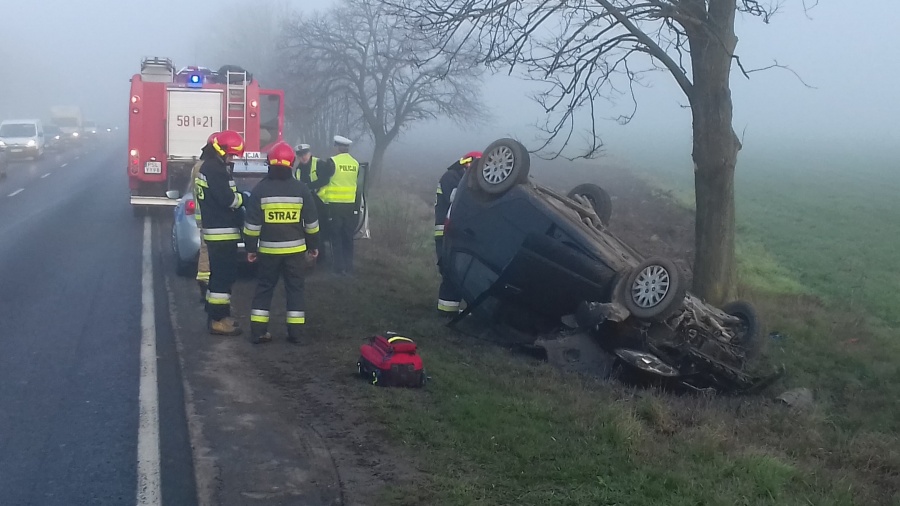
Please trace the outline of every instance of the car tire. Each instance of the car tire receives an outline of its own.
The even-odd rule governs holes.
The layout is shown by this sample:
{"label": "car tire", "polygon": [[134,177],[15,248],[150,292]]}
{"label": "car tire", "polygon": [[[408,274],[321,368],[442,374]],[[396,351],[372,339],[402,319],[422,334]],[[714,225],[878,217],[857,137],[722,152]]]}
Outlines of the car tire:
{"label": "car tire", "polygon": [[737,334],[737,345],[744,350],[745,356],[748,359],[755,358],[761,351],[762,340],[760,339],[761,331],[760,320],[758,314],[753,306],[749,302],[739,300],[730,302],[721,307],[722,311],[741,320],[743,324],[743,328],[741,332]]}
{"label": "car tire", "polygon": [[620,295],[623,303],[630,313],[637,318],[664,321],[673,315],[683,307],[684,299],[686,294],[685,277],[676,264],[668,259],[660,257],[653,257],[639,263],[635,268],[631,270],[621,287]]}
{"label": "car tire", "polygon": [[493,142],[486,148],[475,169],[475,173],[477,185],[483,192],[493,195],[500,195],[506,192],[516,185],[527,181],[530,168],[530,156],[526,148],[520,143],[514,139],[504,138]]}
{"label": "car tire", "polygon": [[612,211],[612,203],[609,194],[602,188],[594,184],[587,183],[576,186],[567,195],[570,199],[577,195],[585,197],[590,203],[593,209],[600,219],[604,226],[608,226]]}

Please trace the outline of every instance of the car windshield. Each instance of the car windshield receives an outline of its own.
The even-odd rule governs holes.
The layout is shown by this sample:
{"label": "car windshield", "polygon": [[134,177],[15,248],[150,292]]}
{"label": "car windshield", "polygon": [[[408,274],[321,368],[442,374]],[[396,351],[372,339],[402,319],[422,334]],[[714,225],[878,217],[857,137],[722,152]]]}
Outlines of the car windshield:
{"label": "car windshield", "polygon": [[71,118],[61,117],[55,119],[56,123],[61,127],[78,127],[78,122],[76,118]]}
{"label": "car windshield", "polygon": [[55,126],[51,126],[49,125],[44,127],[45,134],[54,135],[58,133],[59,133],[59,128]]}
{"label": "car windshield", "polygon": [[18,124],[17,122],[12,124],[5,124],[0,127],[0,137],[32,137],[36,135],[36,128],[34,124],[24,123]]}

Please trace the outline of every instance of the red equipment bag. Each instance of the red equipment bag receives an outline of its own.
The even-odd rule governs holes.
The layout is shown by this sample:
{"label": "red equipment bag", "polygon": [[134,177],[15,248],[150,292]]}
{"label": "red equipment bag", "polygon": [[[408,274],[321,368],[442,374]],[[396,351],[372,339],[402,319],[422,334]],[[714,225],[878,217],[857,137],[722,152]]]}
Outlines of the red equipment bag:
{"label": "red equipment bag", "polygon": [[417,346],[414,340],[387,332],[385,336],[374,336],[369,338],[368,342],[360,347],[360,358],[357,364],[360,376],[370,381],[373,385],[386,386],[421,387],[426,383],[426,377],[421,357],[417,353]]}

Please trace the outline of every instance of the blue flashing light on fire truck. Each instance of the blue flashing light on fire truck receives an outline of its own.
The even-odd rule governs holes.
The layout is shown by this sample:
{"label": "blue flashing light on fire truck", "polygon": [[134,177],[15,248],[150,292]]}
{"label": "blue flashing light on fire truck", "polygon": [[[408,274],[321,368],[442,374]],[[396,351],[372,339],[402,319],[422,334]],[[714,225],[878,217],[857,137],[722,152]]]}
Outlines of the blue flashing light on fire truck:
{"label": "blue flashing light on fire truck", "polygon": [[250,73],[240,67],[227,65],[216,71],[203,67],[191,66],[177,71],[169,58],[150,57],[142,60],[140,72],[132,77],[129,111],[127,168],[132,207],[135,211],[150,206],[175,206],[178,202],[165,196],[169,190],[182,191],[209,135],[216,131],[235,130],[244,137],[245,151],[250,155],[267,151],[270,146],[283,139],[284,117],[284,90],[263,89]]}

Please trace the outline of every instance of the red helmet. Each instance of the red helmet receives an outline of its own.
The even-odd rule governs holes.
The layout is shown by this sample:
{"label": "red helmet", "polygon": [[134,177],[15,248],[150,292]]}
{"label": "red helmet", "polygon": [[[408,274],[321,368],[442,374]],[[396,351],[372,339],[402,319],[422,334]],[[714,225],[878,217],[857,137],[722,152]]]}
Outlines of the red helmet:
{"label": "red helmet", "polygon": [[473,162],[478,159],[482,158],[482,152],[478,151],[471,151],[462,157],[459,162],[462,165],[467,167]]}
{"label": "red helmet", "polygon": [[208,137],[207,144],[212,145],[215,137],[221,132],[215,131],[217,132],[214,132]]}
{"label": "red helmet", "polygon": [[244,151],[243,140],[240,134],[232,130],[227,130],[213,134],[212,145],[216,151],[220,156],[233,155],[239,157],[243,155]]}
{"label": "red helmet", "polygon": [[288,143],[281,141],[272,146],[267,155],[267,161],[268,165],[291,167],[295,160],[295,153],[293,148]]}

